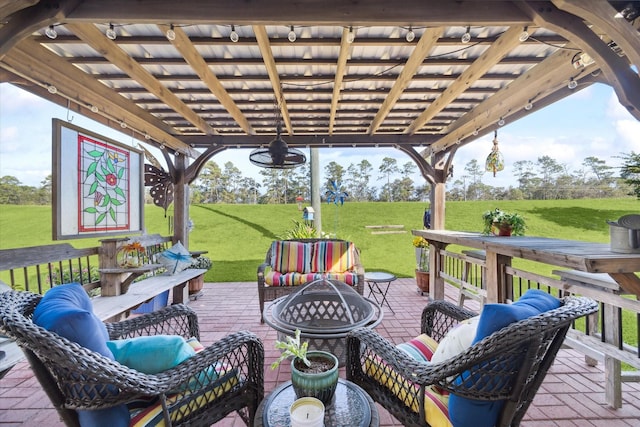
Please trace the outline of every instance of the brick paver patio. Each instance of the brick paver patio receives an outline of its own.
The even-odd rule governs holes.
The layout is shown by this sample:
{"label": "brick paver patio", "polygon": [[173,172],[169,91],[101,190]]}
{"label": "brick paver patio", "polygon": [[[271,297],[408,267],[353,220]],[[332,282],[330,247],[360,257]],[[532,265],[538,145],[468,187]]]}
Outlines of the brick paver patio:
{"label": "brick paver patio", "polygon": [[[640,426],[640,383],[623,383],[623,407],[614,411],[604,403],[604,377],[601,366],[593,367],[586,366],[582,355],[572,350],[562,349],[521,425],[526,427],[577,426],[600,426],[605,427]],[[189,304],[198,312],[202,343],[207,345],[234,331],[249,330],[257,334],[265,343],[265,390],[267,394],[278,385],[290,379],[290,367],[284,362],[278,370],[272,371],[268,366],[279,356],[273,345],[277,333],[265,324],[260,324],[256,283],[233,283],[206,283],[203,297]],[[23,362],[14,367],[0,382],[0,426],[58,426],[63,425],[27,364]],[[418,334],[421,310],[427,302],[427,297],[418,294],[414,279],[399,279],[392,284],[387,297],[396,314],[386,310],[384,319],[376,330],[394,343],[400,343]],[[399,426],[398,422],[382,408],[378,407],[382,426]],[[230,416],[216,425],[221,426],[239,426],[244,425],[238,416]],[[446,294],[452,301],[457,295],[457,289],[448,288]],[[471,300],[471,309],[477,309]]]}

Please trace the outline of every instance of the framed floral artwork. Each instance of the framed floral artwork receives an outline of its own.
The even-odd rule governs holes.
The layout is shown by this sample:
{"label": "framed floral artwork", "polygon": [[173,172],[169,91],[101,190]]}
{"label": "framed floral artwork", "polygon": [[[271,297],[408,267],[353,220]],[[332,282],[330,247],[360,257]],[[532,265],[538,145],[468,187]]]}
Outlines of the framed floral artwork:
{"label": "framed floral artwork", "polygon": [[73,125],[58,119],[53,119],[53,238],[55,240],[135,233],[143,231],[144,188],[143,183],[143,156],[142,151]]}

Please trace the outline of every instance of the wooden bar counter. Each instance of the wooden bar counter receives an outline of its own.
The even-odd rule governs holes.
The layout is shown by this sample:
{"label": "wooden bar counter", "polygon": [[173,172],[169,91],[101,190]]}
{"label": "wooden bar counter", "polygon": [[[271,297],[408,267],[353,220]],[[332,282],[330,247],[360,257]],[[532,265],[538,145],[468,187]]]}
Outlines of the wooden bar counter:
{"label": "wooden bar counter", "polygon": [[505,302],[509,277],[505,274],[505,266],[511,265],[511,259],[515,257],[591,273],[608,273],[626,292],[640,296],[640,279],[633,272],[640,272],[640,254],[626,254],[610,252],[609,244],[564,240],[540,237],[520,236],[505,237],[484,235],[477,233],[443,230],[413,230],[411,234],[424,237],[430,244],[431,297],[437,299],[444,299],[444,280],[441,276],[440,251],[450,244],[455,244],[485,250],[486,260],[487,302]]}

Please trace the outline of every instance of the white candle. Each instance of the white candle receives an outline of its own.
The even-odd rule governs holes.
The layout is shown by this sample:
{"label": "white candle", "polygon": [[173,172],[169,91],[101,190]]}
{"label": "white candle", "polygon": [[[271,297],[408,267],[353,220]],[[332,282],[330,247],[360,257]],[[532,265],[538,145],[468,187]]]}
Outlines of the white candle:
{"label": "white candle", "polygon": [[303,397],[293,402],[290,408],[291,427],[323,427],[324,421],[324,404],[318,399],[311,397]]}

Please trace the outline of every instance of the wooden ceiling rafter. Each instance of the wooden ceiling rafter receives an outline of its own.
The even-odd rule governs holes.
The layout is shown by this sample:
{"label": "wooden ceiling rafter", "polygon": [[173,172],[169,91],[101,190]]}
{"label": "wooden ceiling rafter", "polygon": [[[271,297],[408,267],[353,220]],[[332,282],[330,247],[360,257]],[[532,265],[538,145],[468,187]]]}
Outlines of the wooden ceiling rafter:
{"label": "wooden ceiling rafter", "polygon": [[168,90],[144,68],[133,60],[127,53],[118,46],[116,42],[109,39],[93,24],[68,24],[65,26],[95,50],[109,59],[111,63],[128,74],[169,106],[181,114],[197,127],[204,133],[208,135],[216,134],[215,129],[211,128],[205,121],[186,105],[176,96],[172,92]]}
{"label": "wooden ceiling rafter", "polygon": [[410,134],[414,133],[434,117],[448,105],[459,96],[470,86],[495,65],[516,46],[520,43],[519,38],[523,28],[514,26],[505,31],[494,44],[489,47],[472,65],[466,68],[464,72],[437,97],[430,105],[404,132]]}
{"label": "wooden ceiling rafter", "polygon": [[338,105],[340,101],[343,83],[343,79],[346,72],[346,66],[353,40],[349,41],[350,33],[353,29],[348,29],[344,26],[342,33],[340,44],[340,49],[336,65],[335,79],[333,85],[329,118],[329,123],[328,134],[332,136],[334,129]]}
{"label": "wooden ceiling rafter", "polygon": [[368,134],[374,134],[406,88],[410,83],[425,59],[437,42],[443,31],[443,27],[436,27],[434,28],[429,28],[425,31],[413,50],[381,106],[378,112],[371,123],[367,131]]}
{"label": "wooden ceiling rafter", "polygon": [[275,59],[272,52],[268,35],[265,27],[260,25],[254,25],[253,28],[257,41],[273,90],[276,104],[280,111],[281,116],[289,135],[293,135],[294,133],[285,98],[283,92],[282,85],[279,74],[277,70]]}
{"label": "wooden ceiling rafter", "polygon": [[14,47],[5,57],[1,66],[6,67],[11,67],[11,71],[28,79],[37,79],[34,83],[41,85],[51,82],[55,82],[58,92],[72,99],[77,103],[99,106],[102,113],[121,122],[126,118],[129,125],[141,132],[149,135],[160,144],[164,144],[174,150],[193,156],[198,154],[191,147],[187,146],[174,136],[174,130],[139,107],[122,97],[115,94],[108,88],[85,73],[65,61],[59,61],[56,55],[27,38]]}
{"label": "wooden ceiling rafter", "polygon": [[[224,107],[243,130],[250,135],[254,133],[251,126],[242,112],[226,91],[224,87],[213,73],[198,51],[191,43],[188,37],[180,27],[174,27],[175,39],[170,42],[180,53],[185,61],[189,64],[215,97],[219,103],[223,105]],[[169,27],[160,26],[161,30],[166,31]]]}

